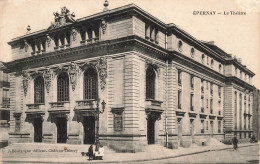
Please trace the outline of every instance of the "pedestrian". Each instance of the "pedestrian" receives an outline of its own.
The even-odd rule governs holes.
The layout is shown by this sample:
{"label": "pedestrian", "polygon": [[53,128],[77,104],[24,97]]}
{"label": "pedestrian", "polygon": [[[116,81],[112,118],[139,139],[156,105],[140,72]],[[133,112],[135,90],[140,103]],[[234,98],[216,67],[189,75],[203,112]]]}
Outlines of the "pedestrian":
{"label": "pedestrian", "polygon": [[90,146],[88,150],[89,160],[92,160],[93,158],[93,145],[90,145]]}
{"label": "pedestrian", "polygon": [[237,146],[238,142],[238,140],[235,135],[232,140],[234,150],[237,150],[238,148],[238,144]]}

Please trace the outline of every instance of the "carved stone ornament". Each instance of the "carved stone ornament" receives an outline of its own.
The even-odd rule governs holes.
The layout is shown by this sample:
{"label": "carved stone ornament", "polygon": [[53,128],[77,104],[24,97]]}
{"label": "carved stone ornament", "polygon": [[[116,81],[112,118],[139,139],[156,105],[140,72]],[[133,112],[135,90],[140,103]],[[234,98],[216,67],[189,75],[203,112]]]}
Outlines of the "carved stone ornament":
{"label": "carved stone ornament", "polygon": [[56,75],[60,74],[62,72],[67,72],[69,68],[67,67],[69,66],[65,66],[59,65],[58,67],[53,69],[53,71],[55,74]]}
{"label": "carved stone ornament", "polygon": [[28,72],[24,71],[22,72],[23,80],[23,85],[25,97],[27,94],[27,93],[29,82],[30,77]]}
{"label": "carved stone ornament", "polygon": [[99,74],[100,82],[100,87],[103,92],[104,90],[106,85],[107,71],[107,63],[106,58],[102,57],[98,60],[98,61],[96,66],[98,70]]}
{"label": "carved stone ornament", "polygon": [[43,73],[44,81],[47,93],[51,92],[50,91],[51,84],[52,74],[51,69],[47,67],[44,71]]}
{"label": "carved stone ornament", "polygon": [[101,26],[103,34],[105,34],[107,26],[107,22],[103,19],[101,21]]}
{"label": "carved stone ornament", "polygon": [[69,67],[69,72],[70,80],[73,92],[75,90],[77,82],[77,78],[78,72],[79,68],[78,70],[78,65],[75,63],[73,61]]}
{"label": "carved stone ornament", "polygon": [[72,28],[71,33],[73,40],[74,41],[76,41],[77,34],[77,30],[74,28]]}
{"label": "carved stone ornament", "polygon": [[153,68],[158,74],[159,77],[160,75],[160,70],[158,65],[153,62],[149,60],[146,60],[145,63],[145,70],[147,70],[149,66]]}
{"label": "carved stone ornament", "polygon": [[24,44],[25,52],[29,51],[28,50],[29,45],[26,40],[24,40]]}
{"label": "carved stone ornament", "polygon": [[51,38],[47,33],[46,38],[46,42],[48,47],[50,47],[51,39]]}
{"label": "carved stone ornament", "polygon": [[59,27],[68,24],[66,23],[70,23],[75,22],[75,18],[74,20],[75,15],[74,12],[70,14],[69,8],[68,10],[65,6],[61,8],[61,13],[55,12],[53,13],[54,17],[54,22],[51,22],[51,24],[49,28],[48,29],[48,30],[51,29]]}
{"label": "carved stone ornament", "polygon": [[147,120],[150,119],[157,120],[161,120],[161,114],[163,113],[159,112],[148,111],[146,112],[147,116],[146,118]]}
{"label": "carved stone ornament", "polygon": [[30,75],[32,79],[34,79],[38,76],[43,76],[43,72],[41,71],[36,71],[38,70],[31,72],[30,71]]}

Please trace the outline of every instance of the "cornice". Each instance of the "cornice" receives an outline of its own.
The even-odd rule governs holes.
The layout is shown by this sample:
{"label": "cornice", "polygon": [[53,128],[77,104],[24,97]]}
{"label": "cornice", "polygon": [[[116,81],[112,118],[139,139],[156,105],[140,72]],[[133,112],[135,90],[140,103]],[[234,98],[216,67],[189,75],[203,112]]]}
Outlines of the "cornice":
{"label": "cornice", "polygon": [[250,70],[237,61],[237,59],[229,59],[231,60],[226,60],[225,63],[225,65],[232,64],[236,66],[244,71],[252,76],[253,76],[256,74],[254,73]]}
{"label": "cornice", "polygon": [[234,76],[230,76],[232,77],[226,77],[226,82],[225,80],[226,84],[232,84],[233,83],[237,85],[242,87],[242,88],[250,90],[254,90],[256,88],[252,85],[251,85],[244,81]]}
{"label": "cornice", "polygon": [[223,62],[225,61],[225,58],[214,51],[206,46],[198,40],[183,30],[177,26],[175,25],[173,25],[168,28],[170,34],[171,33],[175,32],[177,33],[186,39],[190,42],[195,43],[193,44],[196,44],[191,46],[196,46],[200,49],[207,52],[208,53],[210,54],[207,54],[215,57],[219,60]]}
{"label": "cornice", "polygon": [[226,77],[226,76],[216,71],[211,69],[204,65],[182,54],[176,51],[170,51],[169,54],[172,60],[180,64],[182,64],[194,70],[199,70],[199,72],[206,72],[203,74],[205,74],[216,77],[221,81],[224,82]]}
{"label": "cornice", "polygon": [[167,58],[168,54],[166,50],[140,37],[132,35],[134,36],[130,36],[118,39],[102,41],[100,42],[87,45],[79,45],[78,47],[66,49],[58,51],[51,52],[36,56],[32,56],[27,58],[20,59],[6,63],[4,63],[7,68],[9,73],[11,72],[15,72],[27,69],[35,68],[39,67],[48,66],[61,63],[70,62],[78,60],[83,59],[99,56],[111,55],[112,54],[133,51],[135,51],[143,53],[155,58],[165,61]]}

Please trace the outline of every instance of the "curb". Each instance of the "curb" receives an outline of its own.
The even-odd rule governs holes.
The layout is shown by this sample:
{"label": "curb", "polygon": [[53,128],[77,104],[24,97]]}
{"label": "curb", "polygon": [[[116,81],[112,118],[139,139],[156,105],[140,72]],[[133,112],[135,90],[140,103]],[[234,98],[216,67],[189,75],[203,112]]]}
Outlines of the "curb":
{"label": "curb", "polygon": [[[176,155],[172,156],[168,156],[156,158],[144,159],[130,160],[112,161],[88,161],[87,163],[124,163],[148,161],[152,161],[159,160],[167,159],[181,157],[191,155],[199,154],[212,151],[220,151],[230,149],[234,149],[231,147],[225,147],[227,148],[211,149],[213,150],[209,149],[200,151],[184,154]],[[4,160],[1,162],[14,163],[47,163],[85,163],[87,162],[69,162],[51,161],[18,161],[12,161],[14,160],[9,161]],[[241,145],[240,148],[242,147],[246,147],[255,146],[259,144],[260,143],[256,143],[256,144],[245,145]]]}

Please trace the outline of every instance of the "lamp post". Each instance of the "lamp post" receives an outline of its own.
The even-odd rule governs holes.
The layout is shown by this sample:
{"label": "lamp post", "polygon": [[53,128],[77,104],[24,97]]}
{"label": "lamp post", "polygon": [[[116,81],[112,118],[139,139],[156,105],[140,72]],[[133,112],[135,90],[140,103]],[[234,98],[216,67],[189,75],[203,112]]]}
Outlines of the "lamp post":
{"label": "lamp post", "polygon": [[97,124],[96,131],[97,129],[96,135],[96,139],[95,143],[96,147],[96,151],[100,150],[99,149],[100,144],[99,139],[99,115],[104,112],[106,104],[104,100],[103,100],[101,104],[102,106],[102,110],[99,109],[99,102],[97,102],[97,108],[94,112],[96,113],[94,113],[97,120]]}

